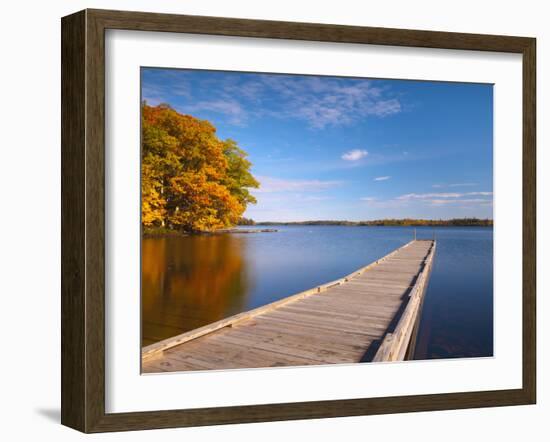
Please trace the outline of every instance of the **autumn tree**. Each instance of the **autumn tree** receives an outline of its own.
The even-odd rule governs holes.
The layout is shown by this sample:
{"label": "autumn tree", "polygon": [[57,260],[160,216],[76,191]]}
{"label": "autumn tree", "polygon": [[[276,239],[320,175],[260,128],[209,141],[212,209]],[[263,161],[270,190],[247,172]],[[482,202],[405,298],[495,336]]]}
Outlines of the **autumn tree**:
{"label": "autumn tree", "polygon": [[143,103],[142,108],[142,222],[145,227],[164,227],[187,231],[208,231],[235,225],[248,205],[257,202],[249,192],[249,188],[257,188],[259,184],[250,172],[251,163],[247,159],[247,153],[238,147],[234,140],[220,140],[216,135],[216,129],[210,122],[179,113],[166,104],[153,107]]}

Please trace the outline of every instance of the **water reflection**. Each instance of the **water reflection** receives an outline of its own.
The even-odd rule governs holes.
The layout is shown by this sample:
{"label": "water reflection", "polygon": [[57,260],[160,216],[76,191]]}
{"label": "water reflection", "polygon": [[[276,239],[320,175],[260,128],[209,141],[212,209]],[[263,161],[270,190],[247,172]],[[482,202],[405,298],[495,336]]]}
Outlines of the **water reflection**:
{"label": "water reflection", "polygon": [[436,256],[424,303],[415,355],[415,359],[428,359],[493,356],[493,242],[492,229],[482,228],[477,229],[471,228],[464,229],[456,228],[443,230],[439,234]]}
{"label": "water reflection", "polygon": [[230,235],[210,236],[175,236],[155,238],[144,238],[142,244],[142,345],[147,345],[221,319],[243,310],[246,295],[249,291],[247,275],[243,262],[244,244],[238,237]]}
{"label": "water reflection", "polygon": [[[341,277],[381,257],[412,239],[414,229],[401,227],[289,226],[277,226],[277,233],[233,234],[203,236],[144,238],[142,246],[142,344],[146,345],[196,328],[240,312],[252,309]],[[493,232],[491,228],[443,228],[437,230],[437,251],[424,303],[414,359],[422,359],[491,356],[493,352]],[[417,228],[418,238],[431,238],[434,232],[432,228]]]}

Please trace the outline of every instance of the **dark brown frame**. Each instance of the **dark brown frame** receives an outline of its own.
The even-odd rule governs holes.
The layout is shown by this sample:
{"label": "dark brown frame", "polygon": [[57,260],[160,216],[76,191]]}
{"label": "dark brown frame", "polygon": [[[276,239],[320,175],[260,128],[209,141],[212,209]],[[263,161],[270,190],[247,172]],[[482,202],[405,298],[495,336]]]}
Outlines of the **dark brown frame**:
{"label": "dark brown frame", "polygon": [[[347,416],[527,404],[536,402],[536,224],[536,42],[534,38],[316,24],[100,10],[85,10],[62,18],[62,341],[62,423],[84,432],[98,432]],[[523,384],[520,389],[292,403],[179,410],[105,414],[105,307],[104,300],[105,278],[104,260],[105,240],[105,123],[104,46],[106,29],[153,31],[316,41],[518,53],[523,55]]]}

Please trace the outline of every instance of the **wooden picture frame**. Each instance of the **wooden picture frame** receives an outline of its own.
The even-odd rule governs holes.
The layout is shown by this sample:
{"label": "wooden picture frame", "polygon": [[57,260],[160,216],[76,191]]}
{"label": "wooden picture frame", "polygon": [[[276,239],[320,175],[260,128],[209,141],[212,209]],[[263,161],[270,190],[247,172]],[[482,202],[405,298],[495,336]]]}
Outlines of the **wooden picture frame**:
{"label": "wooden picture frame", "polygon": [[[536,152],[536,75],[535,70],[536,42],[534,38],[316,24],[98,10],[86,10],[62,18],[62,366],[62,424],[86,432],[97,432],[333,417],[526,404],[534,404],[536,399]],[[107,29],[150,31],[297,40],[516,53],[523,57],[523,332],[523,385],[519,389],[307,402],[109,414],[105,410],[105,87],[105,33]]]}

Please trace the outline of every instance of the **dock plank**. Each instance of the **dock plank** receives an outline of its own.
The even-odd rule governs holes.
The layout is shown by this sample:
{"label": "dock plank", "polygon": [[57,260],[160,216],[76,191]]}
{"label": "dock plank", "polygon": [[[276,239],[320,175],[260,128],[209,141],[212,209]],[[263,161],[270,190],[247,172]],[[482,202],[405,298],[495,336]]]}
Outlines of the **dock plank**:
{"label": "dock plank", "polygon": [[[374,263],[361,269],[342,279],[282,300],[247,313],[240,314],[222,321],[217,326],[205,327],[203,332],[187,336],[180,335],[163,342],[161,346],[154,344],[143,349],[142,372],[147,373],[174,371],[193,371],[221,369],[311,365],[341,363],[353,363],[363,361],[373,342],[384,342],[384,351],[377,352],[376,360],[381,360],[385,353],[404,357],[403,345],[397,350],[388,350],[392,340],[392,326],[400,330],[412,323],[412,315],[418,315],[418,309],[412,310],[418,302],[418,288],[425,290],[435,247],[435,241],[418,241],[414,240]],[[410,336],[409,329],[400,334],[406,338]],[[409,305],[410,296],[414,296],[414,305]],[[406,318],[400,321],[404,311]]]}

